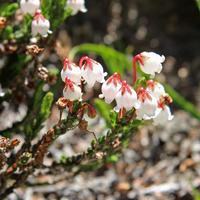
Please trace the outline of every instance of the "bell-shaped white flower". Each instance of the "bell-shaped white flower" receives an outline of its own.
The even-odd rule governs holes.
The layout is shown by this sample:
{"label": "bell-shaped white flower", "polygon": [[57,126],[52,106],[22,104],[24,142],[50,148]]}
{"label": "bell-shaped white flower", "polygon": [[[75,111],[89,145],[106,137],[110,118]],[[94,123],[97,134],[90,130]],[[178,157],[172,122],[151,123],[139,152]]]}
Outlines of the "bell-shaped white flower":
{"label": "bell-shaped white flower", "polygon": [[146,90],[150,92],[157,100],[159,100],[161,96],[166,95],[166,93],[163,85],[157,82],[152,80],[148,80],[147,82],[147,86]]}
{"label": "bell-shaped white flower", "polygon": [[63,91],[63,96],[68,100],[73,101],[77,100],[81,100],[82,96],[81,88],[78,86],[72,81],[66,77],[65,82],[65,87]]}
{"label": "bell-shaped white flower", "polygon": [[169,121],[173,119],[174,117],[171,113],[170,108],[166,105],[164,105],[163,108],[159,108],[156,113],[155,118],[153,118],[153,121],[154,125],[164,125]]}
{"label": "bell-shaped white flower", "polygon": [[117,73],[115,73],[107,79],[102,85],[101,92],[102,90],[102,95],[98,95],[103,98],[103,97],[105,98],[105,102],[109,104],[114,100],[117,94],[117,93],[121,87],[121,82],[120,75]]}
{"label": "bell-shaped white flower", "polygon": [[34,37],[38,34],[43,35],[41,36],[46,37],[50,31],[49,28],[50,28],[50,24],[49,20],[46,19],[42,14],[40,10],[37,10],[34,16],[34,18],[32,22],[32,34]]}
{"label": "bell-shaped white flower", "polygon": [[154,117],[158,108],[158,104],[156,98],[148,92],[148,91],[141,87],[141,88],[138,89],[137,92],[138,101],[140,102],[140,106],[137,110],[136,108],[136,114],[138,119],[142,119],[146,120],[150,119]]}
{"label": "bell-shaped white flower", "polygon": [[103,83],[105,81],[104,77],[108,74],[106,73],[104,73],[102,65],[94,60],[86,56],[81,58],[79,66],[81,67],[81,70],[82,76],[85,81],[88,85],[89,88],[92,88],[94,86],[95,82]]}
{"label": "bell-shaped white flower", "polygon": [[76,65],[77,64],[71,62],[66,58],[65,60],[64,58],[63,68],[61,72],[61,77],[64,82],[65,82],[66,77],[67,77],[71,80],[76,84],[80,84],[81,82],[81,71],[80,67]]}
{"label": "bell-shaped white flower", "polygon": [[125,109],[127,111],[131,110],[134,106],[135,109],[138,109],[140,105],[137,99],[137,95],[135,91],[130,85],[125,82],[127,81],[122,81],[121,83],[121,87],[117,94],[115,99],[117,104],[116,108],[114,109],[117,111],[122,110],[120,109]]}
{"label": "bell-shaped white flower", "polygon": [[134,60],[135,62],[138,61],[141,69],[144,73],[154,76],[155,76],[155,73],[160,73],[162,69],[162,63],[164,62],[165,58],[163,55],[161,56],[153,52],[143,52],[135,56]]}
{"label": "bell-shaped white flower", "polygon": [[72,10],[72,15],[74,15],[78,13],[80,11],[84,13],[88,11],[87,10],[85,6],[85,0],[67,0],[67,6],[71,8]]}
{"label": "bell-shaped white flower", "polygon": [[20,3],[20,7],[23,13],[26,13],[24,14],[28,13],[32,15],[34,15],[34,13],[35,13],[38,8],[39,10],[40,4],[40,0],[21,0]]}

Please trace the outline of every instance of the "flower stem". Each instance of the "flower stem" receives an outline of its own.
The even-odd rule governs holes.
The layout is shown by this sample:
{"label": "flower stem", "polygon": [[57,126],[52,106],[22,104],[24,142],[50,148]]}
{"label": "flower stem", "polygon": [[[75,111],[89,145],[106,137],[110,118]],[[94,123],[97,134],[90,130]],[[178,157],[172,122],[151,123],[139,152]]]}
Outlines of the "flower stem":
{"label": "flower stem", "polygon": [[134,57],[133,58],[133,85],[134,85],[137,79],[137,70],[136,72],[137,64],[137,56],[136,56]]}
{"label": "flower stem", "polygon": [[134,85],[137,79],[137,69],[136,71],[137,67],[137,62],[138,62],[143,65],[144,64],[141,54],[139,54],[133,57],[133,85]]}

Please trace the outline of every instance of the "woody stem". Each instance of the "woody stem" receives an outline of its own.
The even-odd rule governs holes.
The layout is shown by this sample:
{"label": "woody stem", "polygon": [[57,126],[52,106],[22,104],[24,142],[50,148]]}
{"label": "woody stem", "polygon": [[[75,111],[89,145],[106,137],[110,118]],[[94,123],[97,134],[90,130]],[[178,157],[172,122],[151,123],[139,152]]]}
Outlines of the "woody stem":
{"label": "woody stem", "polygon": [[59,120],[58,124],[60,124],[62,119],[63,109],[60,110]]}
{"label": "woody stem", "polygon": [[95,140],[98,144],[98,139],[95,133],[92,131],[87,130],[87,132],[93,134]]}
{"label": "woody stem", "polygon": [[93,135],[97,143],[98,143],[98,140],[96,135],[93,131],[92,133]]}

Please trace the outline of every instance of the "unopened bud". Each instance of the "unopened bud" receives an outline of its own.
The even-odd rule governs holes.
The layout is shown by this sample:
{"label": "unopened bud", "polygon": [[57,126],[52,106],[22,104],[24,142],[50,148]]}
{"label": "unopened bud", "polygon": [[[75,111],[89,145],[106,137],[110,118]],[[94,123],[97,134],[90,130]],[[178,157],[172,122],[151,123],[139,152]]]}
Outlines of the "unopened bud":
{"label": "unopened bud", "polygon": [[44,49],[45,48],[40,48],[36,45],[35,44],[33,45],[29,45],[26,47],[27,51],[27,53],[33,56],[40,54]]}
{"label": "unopened bud", "polygon": [[112,143],[113,148],[117,148],[121,143],[119,139],[120,138],[116,138]]}
{"label": "unopened bud", "polygon": [[19,145],[20,141],[17,139],[15,139],[11,141],[11,147],[13,148]]}
{"label": "unopened bud", "polygon": [[164,96],[165,104],[167,105],[172,103],[173,101],[172,97],[167,94],[168,95]]}
{"label": "unopened bud", "polygon": [[79,128],[82,130],[87,130],[88,124],[89,123],[85,120],[81,120],[79,124]]}
{"label": "unopened bud", "polygon": [[6,44],[4,45],[5,49],[6,52],[11,53],[16,52],[18,48],[18,46],[14,43],[9,43],[11,44]]}
{"label": "unopened bud", "polygon": [[61,97],[57,100],[56,104],[60,110],[61,110],[66,108],[68,104],[68,100],[63,97]]}
{"label": "unopened bud", "polygon": [[45,81],[47,81],[48,77],[48,69],[44,67],[41,65],[37,68],[37,74],[39,78]]}
{"label": "unopened bud", "polygon": [[26,165],[30,160],[32,156],[32,154],[28,152],[26,152],[21,155],[19,161],[20,159],[20,164],[22,165]]}
{"label": "unopened bud", "polygon": [[7,21],[5,17],[0,17],[0,29],[4,29],[6,27],[6,23]]}
{"label": "unopened bud", "polygon": [[95,108],[89,104],[88,105],[88,116],[91,118],[95,118],[97,113],[96,112]]}
{"label": "unopened bud", "polygon": [[172,103],[173,101],[171,97],[171,95],[170,97],[167,93],[166,95],[162,95],[159,100],[159,106],[162,107],[165,105],[168,105]]}
{"label": "unopened bud", "polygon": [[95,155],[96,159],[99,160],[103,159],[103,158],[105,154],[104,152],[97,152]]}

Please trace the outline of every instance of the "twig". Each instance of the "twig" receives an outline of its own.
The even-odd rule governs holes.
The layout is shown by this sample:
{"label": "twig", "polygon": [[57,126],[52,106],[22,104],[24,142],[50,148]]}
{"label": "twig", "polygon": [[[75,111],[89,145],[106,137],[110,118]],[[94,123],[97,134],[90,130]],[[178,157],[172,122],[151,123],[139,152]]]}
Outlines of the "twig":
{"label": "twig", "polygon": [[[74,123],[78,120],[74,117],[70,116],[68,116],[68,118],[64,120],[62,120],[60,124],[57,124],[46,133],[41,139],[33,148],[33,157],[31,162],[26,165],[22,168],[23,170],[20,175],[16,178],[16,180],[13,184],[13,185],[8,188],[0,193],[0,199],[2,199],[4,198],[12,192],[13,190],[14,189],[18,187],[25,182],[29,175],[37,168],[42,165],[44,157],[46,154],[48,150],[48,148],[56,138],[65,133],[66,133],[66,131],[73,129],[77,126],[78,126],[78,123]],[[21,152],[21,154],[23,153],[25,152]]]}
{"label": "twig", "polygon": [[98,144],[98,139],[95,133],[91,131],[86,130],[88,131],[86,132],[93,134],[94,138]]}

